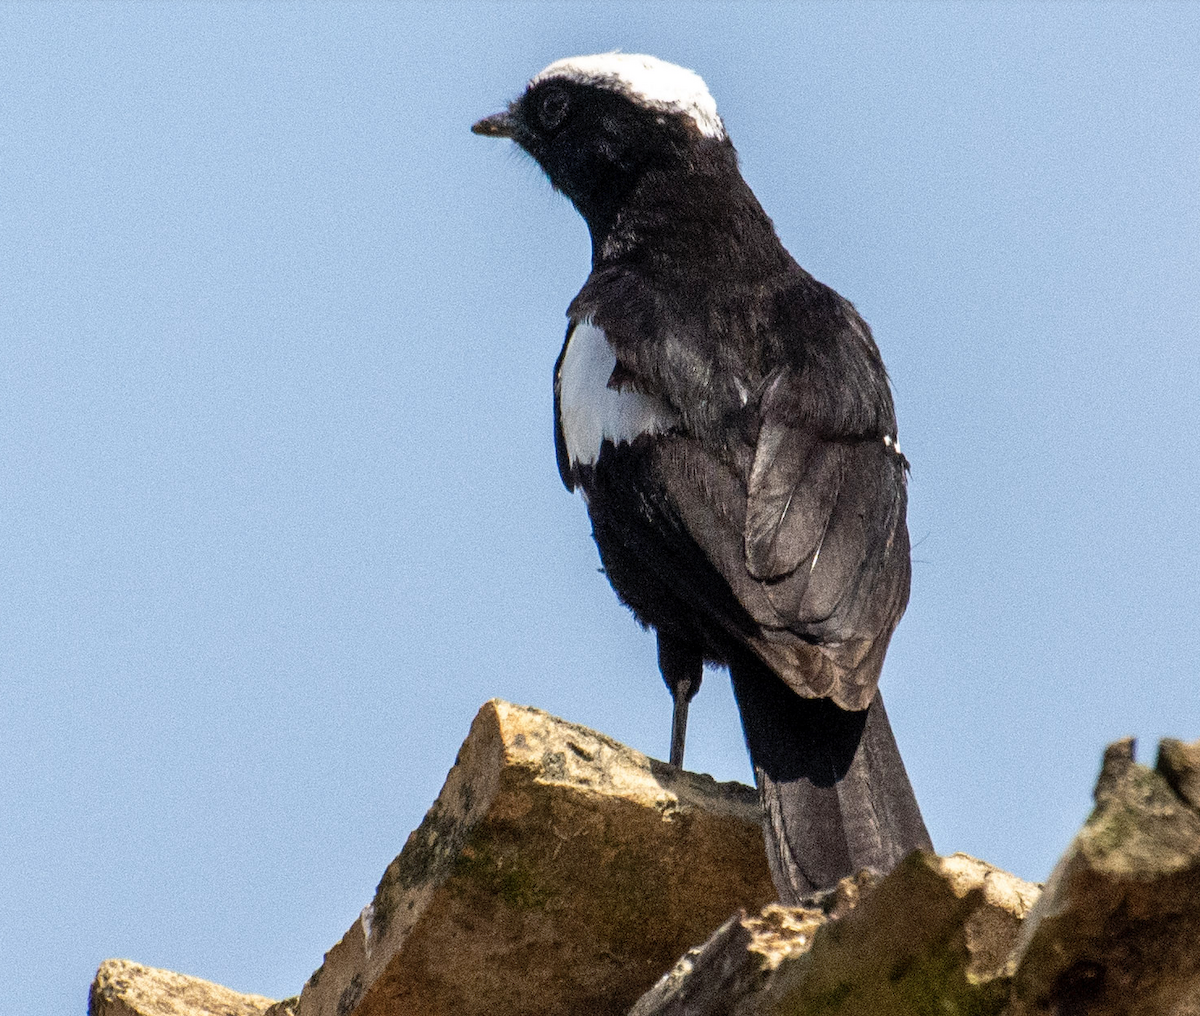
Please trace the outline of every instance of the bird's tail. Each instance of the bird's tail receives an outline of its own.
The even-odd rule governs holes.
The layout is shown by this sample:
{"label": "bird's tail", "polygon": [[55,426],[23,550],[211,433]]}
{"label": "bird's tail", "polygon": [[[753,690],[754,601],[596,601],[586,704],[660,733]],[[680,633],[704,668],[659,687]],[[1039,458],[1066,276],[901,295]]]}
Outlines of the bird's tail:
{"label": "bird's tail", "polygon": [[844,711],[827,699],[804,698],[793,692],[772,672],[755,659],[731,666],[731,675],[763,807],[763,828],[768,860],[781,902],[791,904],[866,867],[886,873],[915,848],[933,849],[878,692],[868,709],[857,712]]}

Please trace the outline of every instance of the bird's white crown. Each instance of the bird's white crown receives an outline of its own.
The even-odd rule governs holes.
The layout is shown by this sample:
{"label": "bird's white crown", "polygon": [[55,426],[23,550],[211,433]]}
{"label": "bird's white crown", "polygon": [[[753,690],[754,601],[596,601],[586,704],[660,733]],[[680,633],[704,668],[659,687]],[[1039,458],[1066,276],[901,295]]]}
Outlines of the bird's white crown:
{"label": "bird's white crown", "polygon": [[648,55],[613,52],[565,58],[552,63],[530,81],[531,87],[547,80],[556,78],[615,91],[646,108],[690,116],[702,135],[712,138],[724,138],[726,134],[714,100],[701,77],[695,72]]}

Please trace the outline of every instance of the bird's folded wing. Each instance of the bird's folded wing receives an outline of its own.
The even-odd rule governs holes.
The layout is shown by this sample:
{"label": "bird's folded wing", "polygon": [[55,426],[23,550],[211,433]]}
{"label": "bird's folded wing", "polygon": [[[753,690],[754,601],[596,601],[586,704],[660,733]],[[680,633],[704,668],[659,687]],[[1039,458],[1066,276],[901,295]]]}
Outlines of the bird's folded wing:
{"label": "bird's folded wing", "polygon": [[[767,404],[749,469],[743,476],[683,434],[661,445],[657,470],[685,528],[726,582],[757,630],[743,640],[800,694],[830,696],[846,708],[865,708],[873,695],[887,642],[907,603],[910,573],[904,460],[880,438],[823,438],[802,422],[791,423],[772,412]],[[738,627],[725,620],[724,627],[732,632]]]}
{"label": "bird's folded wing", "polygon": [[819,439],[813,432],[770,419],[762,424],[747,485],[747,510],[744,533],[745,566],[752,577],[765,581],[781,579],[818,554],[841,490],[847,458],[845,445]]}
{"label": "bird's folded wing", "polygon": [[761,403],[759,432],[746,485],[745,566],[750,575],[769,584],[773,603],[788,622],[809,625],[832,621],[849,637],[879,629],[862,611],[875,589],[878,567],[890,564],[897,532],[905,529],[906,486],[905,461],[883,435],[827,435],[798,416],[791,405],[796,400],[785,373],[768,386]]}

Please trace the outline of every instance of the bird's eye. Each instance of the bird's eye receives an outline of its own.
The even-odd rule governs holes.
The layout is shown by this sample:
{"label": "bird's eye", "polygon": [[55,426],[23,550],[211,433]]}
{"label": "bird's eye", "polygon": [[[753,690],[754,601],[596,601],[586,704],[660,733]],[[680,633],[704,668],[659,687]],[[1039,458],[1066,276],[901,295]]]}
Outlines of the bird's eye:
{"label": "bird's eye", "polygon": [[569,104],[569,98],[565,91],[557,88],[552,88],[545,91],[538,102],[538,115],[540,123],[545,130],[551,131],[556,129],[562,124],[566,117]]}

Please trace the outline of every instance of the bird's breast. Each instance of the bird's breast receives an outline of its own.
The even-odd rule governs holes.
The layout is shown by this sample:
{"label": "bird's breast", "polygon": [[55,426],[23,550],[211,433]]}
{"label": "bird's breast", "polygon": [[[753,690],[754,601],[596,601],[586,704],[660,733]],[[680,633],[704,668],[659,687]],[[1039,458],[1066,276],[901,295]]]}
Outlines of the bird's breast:
{"label": "bird's breast", "polygon": [[613,384],[617,360],[603,330],[584,320],[574,327],[564,352],[559,375],[559,423],[571,467],[595,465],[606,439],[614,445],[632,442],[641,435],[664,433],[679,424],[679,414],[662,398],[634,390],[627,385]]}

